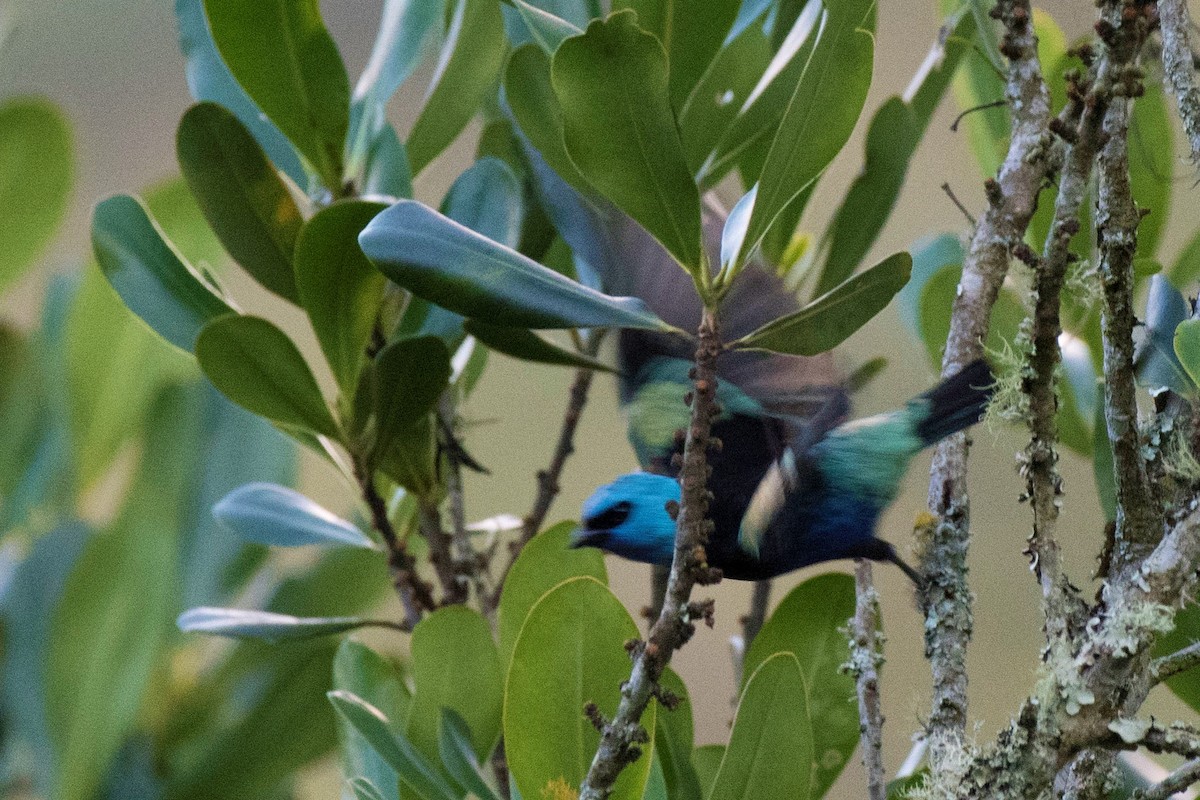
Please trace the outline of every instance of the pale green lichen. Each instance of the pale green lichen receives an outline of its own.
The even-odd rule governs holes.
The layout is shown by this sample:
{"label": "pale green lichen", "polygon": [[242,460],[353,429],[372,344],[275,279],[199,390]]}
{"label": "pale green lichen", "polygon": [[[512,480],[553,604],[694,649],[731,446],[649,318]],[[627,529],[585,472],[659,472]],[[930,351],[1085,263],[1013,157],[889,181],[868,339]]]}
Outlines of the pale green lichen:
{"label": "pale green lichen", "polygon": [[1097,270],[1088,260],[1083,259],[1070,266],[1066,274],[1063,289],[1064,294],[1073,297],[1078,305],[1084,309],[1090,310],[1098,306],[1103,296],[1103,287]]}
{"label": "pale green lichen", "polygon": [[1013,341],[1003,340],[998,348],[984,348],[992,365],[995,381],[992,397],[983,420],[991,434],[998,436],[1002,424],[1022,424],[1029,418],[1030,408],[1028,395],[1024,390],[1025,381],[1034,375],[1029,364],[1031,320],[1027,317],[1022,323]]}

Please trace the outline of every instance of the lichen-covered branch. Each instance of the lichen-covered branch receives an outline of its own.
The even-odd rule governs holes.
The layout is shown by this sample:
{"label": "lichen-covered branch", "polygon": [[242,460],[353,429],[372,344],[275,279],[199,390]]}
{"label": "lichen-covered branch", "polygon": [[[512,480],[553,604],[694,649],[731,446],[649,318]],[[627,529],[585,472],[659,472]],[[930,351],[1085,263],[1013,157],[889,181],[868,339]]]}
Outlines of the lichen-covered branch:
{"label": "lichen-covered branch", "polygon": [[715,399],[717,385],[716,362],[722,348],[715,310],[705,308],[699,328],[692,389],[688,396],[691,409],[680,472],[681,502],[677,510],[674,558],[662,609],[646,640],[631,650],[634,662],[629,680],[623,685],[621,700],[613,719],[602,726],[601,740],[580,791],[579,800],[606,800],[620,772],[641,755],[641,747],[650,737],[640,724],[641,716],[653,696],[669,707],[673,701],[657,684],[673,653],[691,637],[698,618],[711,622],[712,602],[690,602],[692,590],[696,584],[719,581],[719,571],[708,568],[703,551],[713,524],[706,518],[709,497],[707,487],[708,469],[707,460],[712,420],[719,412]]}
{"label": "lichen-covered branch", "polygon": [[1101,321],[1104,344],[1104,393],[1107,433],[1112,444],[1118,505],[1113,563],[1119,571],[1150,550],[1163,533],[1156,492],[1148,479],[1139,445],[1133,331],[1136,321],[1133,305],[1133,267],[1140,214],[1134,202],[1130,185],[1128,146],[1130,98],[1141,93],[1140,75],[1129,68],[1134,66],[1150,22],[1141,12],[1131,21],[1123,20],[1124,3],[1110,3],[1097,27],[1106,48],[1106,66],[1098,76],[1095,94],[1104,99],[1106,106],[1101,128],[1104,141],[1096,160],[1097,178],[1096,225],[1104,299]]}
{"label": "lichen-covered branch", "polygon": [[881,705],[878,675],[878,668],[883,661],[878,633],[879,601],[873,582],[871,563],[863,558],[857,562],[855,571],[856,589],[856,610],[851,622],[850,638],[851,650],[850,670],[855,677],[859,710],[862,759],[867,778],[869,800],[887,800],[887,782],[882,756],[882,728],[884,721]]}
{"label": "lichen-covered branch", "polygon": [[1184,791],[1194,784],[1200,781],[1200,760],[1192,760],[1182,766],[1158,784],[1148,789],[1140,791],[1134,794],[1132,800],[1167,800],[1176,794]]}
{"label": "lichen-covered branch", "polygon": [[1156,659],[1150,665],[1150,676],[1153,683],[1157,684],[1183,672],[1193,669],[1200,666],[1200,641],[1176,652]]}
{"label": "lichen-covered branch", "polygon": [[[1049,98],[1039,65],[1029,3],[1021,0],[998,3],[995,13],[1006,23],[1003,51],[1009,59],[1005,93],[1013,116],[1009,151],[996,179],[987,181],[989,205],[975,229],[966,256],[942,364],[942,375],[950,375],[981,355],[991,311],[1008,268],[1011,252],[1020,242],[1036,206],[1037,198],[1048,170],[1051,137],[1047,130],[1050,114]],[[926,616],[926,653],[931,662],[934,698],[928,725],[934,772],[944,768],[942,755],[962,745],[967,717],[966,652],[972,629],[971,596],[967,581],[968,520],[969,514],[966,480],[968,441],[963,433],[944,439],[935,452],[929,491],[929,506],[935,517],[923,554],[922,572],[929,577],[921,602]]]}
{"label": "lichen-covered branch", "polygon": [[1163,48],[1162,56],[1166,86],[1175,96],[1179,113],[1189,142],[1193,163],[1200,164],[1200,86],[1197,81],[1196,67],[1189,37],[1191,22],[1186,0],[1158,0],[1157,4]]}

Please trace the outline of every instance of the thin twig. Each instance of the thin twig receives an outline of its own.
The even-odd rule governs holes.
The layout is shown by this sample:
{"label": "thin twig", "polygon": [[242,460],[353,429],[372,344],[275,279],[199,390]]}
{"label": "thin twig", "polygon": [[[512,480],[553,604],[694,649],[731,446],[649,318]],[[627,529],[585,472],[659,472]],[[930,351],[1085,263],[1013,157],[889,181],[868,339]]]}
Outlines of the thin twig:
{"label": "thin twig", "polygon": [[1130,800],[1167,800],[1176,794],[1184,791],[1194,784],[1200,781],[1200,759],[1188,762],[1173,772],[1165,779],[1153,787],[1135,792]]}
{"label": "thin twig", "polygon": [[1008,104],[1008,99],[984,103],[965,110],[958,115],[952,123],[950,127],[950,132],[957,132],[959,125],[964,118],[969,115],[977,112],[1002,107]]}
{"label": "thin twig", "polygon": [[446,463],[445,480],[450,521],[453,558],[452,563],[459,577],[459,582],[468,581],[474,584],[477,596],[483,599],[486,595],[486,589],[483,583],[482,566],[479,556],[475,550],[467,527],[460,450],[456,440],[455,424],[457,415],[453,395],[453,389],[447,389],[440,398],[437,410],[440,427],[448,441],[445,450]]}
{"label": "thin twig", "polygon": [[386,504],[363,465],[355,463],[355,473],[362,493],[369,510],[373,526],[383,539],[389,555],[388,563],[394,585],[404,610],[404,626],[411,631],[421,619],[424,612],[437,608],[430,587],[418,574],[415,561],[408,552],[404,542],[399,538],[388,515]]}
{"label": "thin twig", "polygon": [[1189,41],[1189,29],[1191,22],[1186,0],[1158,0],[1157,8],[1163,45],[1164,80],[1169,90],[1175,95],[1179,112],[1190,146],[1192,162],[1200,166],[1200,87],[1197,83],[1195,60]]}
{"label": "thin twig", "polygon": [[[986,185],[989,206],[973,233],[951,317],[951,328],[942,364],[942,376],[951,375],[981,355],[991,312],[1006,274],[1012,249],[1019,243],[1035,209],[1037,196],[1048,171],[1049,96],[1041,74],[1028,1],[1010,0],[997,5],[1007,29],[1003,47],[1010,59],[1005,88],[1012,118],[1010,148],[996,179]],[[967,565],[969,509],[966,482],[968,440],[960,433],[943,441],[936,450],[931,473],[928,505],[936,517],[923,556],[922,572],[929,577],[921,602],[926,616],[926,655],[930,658],[933,680],[933,703],[929,723],[930,757],[935,772],[943,768],[943,756],[961,748],[966,728],[967,694],[966,652],[972,629],[971,595],[967,582]]]}
{"label": "thin twig", "polygon": [[1164,681],[1176,675],[1200,666],[1200,642],[1196,642],[1174,653],[1159,658],[1151,662],[1150,671],[1151,681],[1156,684]]}
{"label": "thin twig", "polygon": [[685,440],[681,471],[681,503],[677,511],[674,558],[663,608],[646,641],[633,649],[634,663],[629,680],[622,686],[622,698],[614,718],[604,725],[599,746],[580,791],[579,800],[607,800],[621,771],[641,755],[641,745],[649,741],[649,735],[638,722],[652,697],[657,696],[670,708],[671,700],[657,684],[673,653],[692,636],[698,618],[711,624],[713,603],[689,601],[694,584],[719,581],[719,572],[707,567],[703,549],[713,525],[706,517],[708,503],[707,460],[712,420],[719,411],[715,402],[717,359],[722,347],[715,310],[705,308],[702,317],[690,396],[691,416]]}
{"label": "thin twig", "polygon": [[965,206],[957,197],[950,186],[948,182],[944,182],[941,187],[944,192],[963,215],[972,229],[977,225],[976,219]]}
{"label": "thin twig", "polygon": [[861,558],[856,564],[855,574],[856,588],[856,610],[851,622],[851,653],[850,668],[856,680],[860,725],[862,758],[867,777],[869,800],[887,800],[887,784],[882,755],[882,728],[884,721],[881,705],[878,675],[878,668],[882,661],[878,631],[879,601],[873,582],[871,562]]}
{"label": "thin twig", "polygon": [[467,584],[460,579],[459,572],[456,568],[451,550],[452,538],[445,530],[442,524],[441,513],[436,503],[423,498],[418,500],[418,527],[428,546],[429,558],[442,589],[442,605],[452,605],[464,603],[468,598]]}

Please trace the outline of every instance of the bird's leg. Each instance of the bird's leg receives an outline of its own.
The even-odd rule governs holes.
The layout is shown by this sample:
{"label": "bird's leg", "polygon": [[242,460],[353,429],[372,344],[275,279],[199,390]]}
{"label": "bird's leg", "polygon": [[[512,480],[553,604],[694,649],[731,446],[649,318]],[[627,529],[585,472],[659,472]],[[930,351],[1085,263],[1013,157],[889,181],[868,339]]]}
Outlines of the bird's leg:
{"label": "bird's leg", "polygon": [[913,582],[917,591],[923,591],[926,584],[926,578],[913,567],[903,560],[891,545],[889,544],[883,559],[899,567]]}

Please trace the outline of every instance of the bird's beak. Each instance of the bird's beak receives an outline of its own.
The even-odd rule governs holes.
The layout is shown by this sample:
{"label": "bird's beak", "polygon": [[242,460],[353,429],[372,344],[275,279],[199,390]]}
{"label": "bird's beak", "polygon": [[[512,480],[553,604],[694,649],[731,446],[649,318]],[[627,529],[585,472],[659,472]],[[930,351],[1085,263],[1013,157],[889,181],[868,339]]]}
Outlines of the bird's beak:
{"label": "bird's beak", "polygon": [[584,547],[600,547],[603,541],[606,537],[606,531],[596,531],[583,527],[579,527],[574,530],[571,535],[569,541],[569,546],[574,549]]}

